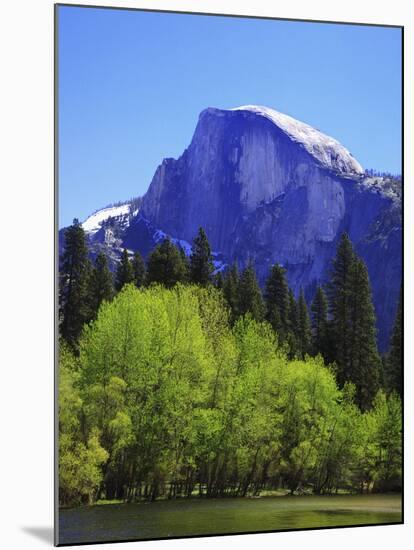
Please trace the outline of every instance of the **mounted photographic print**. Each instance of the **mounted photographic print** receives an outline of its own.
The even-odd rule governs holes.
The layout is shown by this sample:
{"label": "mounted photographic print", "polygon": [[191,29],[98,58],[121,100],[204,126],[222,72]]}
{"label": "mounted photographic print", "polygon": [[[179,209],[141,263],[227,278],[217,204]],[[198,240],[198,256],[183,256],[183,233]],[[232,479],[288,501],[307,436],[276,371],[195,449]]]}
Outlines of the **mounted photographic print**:
{"label": "mounted photographic print", "polygon": [[56,399],[56,544],[65,545],[402,523],[402,311],[403,307],[402,206],[402,27],[63,5],[55,6],[56,88],[57,308]]}

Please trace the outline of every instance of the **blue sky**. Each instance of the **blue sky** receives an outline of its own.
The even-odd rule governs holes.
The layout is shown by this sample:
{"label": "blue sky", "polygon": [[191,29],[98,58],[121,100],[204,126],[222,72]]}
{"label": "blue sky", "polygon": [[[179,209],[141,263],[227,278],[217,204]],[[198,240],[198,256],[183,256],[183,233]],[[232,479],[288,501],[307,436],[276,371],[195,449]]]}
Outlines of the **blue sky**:
{"label": "blue sky", "polygon": [[164,157],[178,157],[189,144],[200,112],[208,106],[229,108],[245,104],[259,104],[269,106],[312,125],[342,142],[364,167],[401,173],[401,30],[393,28],[173,14],[151,13],[133,11],[60,7],[58,28],[59,60],[59,226],[67,226],[75,216],[82,220],[95,210],[109,203],[141,195],[147,190],[157,166]]}

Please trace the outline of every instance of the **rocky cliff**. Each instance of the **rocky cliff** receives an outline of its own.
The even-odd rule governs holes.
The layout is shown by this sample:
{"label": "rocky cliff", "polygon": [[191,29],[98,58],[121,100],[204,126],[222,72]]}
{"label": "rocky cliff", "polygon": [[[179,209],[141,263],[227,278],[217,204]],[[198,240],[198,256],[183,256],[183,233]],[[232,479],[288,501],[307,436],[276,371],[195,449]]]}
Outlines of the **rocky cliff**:
{"label": "rocky cliff", "polygon": [[141,214],[154,225],[175,236],[190,241],[200,225],[204,226],[214,249],[222,252],[229,262],[236,260],[242,265],[252,258],[262,283],[274,262],[282,263],[287,270],[289,282],[297,293],[302,285],[309,300],[317,284],[326,280],[339,236],[344,231],[348,232],[358,252],[368,264],[378,320],[380,346],[385,348],[396,307],[401,278],[401,209],[399,184],[389,185],[385,178],[365,178],[363,168],[340,143],[307,125],[271,109],[255,106],[246,106],[231,110],[207,109],[201,113],[191,144],[178,160],[165,159],[156,172],[143,202]]}

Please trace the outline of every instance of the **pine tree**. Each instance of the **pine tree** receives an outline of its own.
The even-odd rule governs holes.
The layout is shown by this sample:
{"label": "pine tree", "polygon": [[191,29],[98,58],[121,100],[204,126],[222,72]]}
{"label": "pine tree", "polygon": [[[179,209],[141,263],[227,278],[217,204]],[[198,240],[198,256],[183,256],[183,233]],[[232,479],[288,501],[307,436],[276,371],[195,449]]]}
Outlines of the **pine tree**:
{"label": "pine tree", "polygon": [[214,280],[214,284],[216,287],[217,288],[222,290],[224,285],[224,280],[223,276],[222,271],[219,271],[214,275],[213,280]]}
{"label": "pine tree", "polygon": [[179,250],[183,266],[184,272],[183,282],[189,282],[190,280],[190,264],[188,256],[187,256],[184,248],[180,247]]}
{"label": "pine tree", "polygon": [[223,292],[231,311],[231,321],[233,324],[240,314],[240,301],[239,294],[240,278],[237,265],[235,262],[230,269],[225,272],[223,284]]}
{"label": "pine tree", "polygon": [[286,270],[276,263],[272,267],[268,278],[266,282],[264,297],[266,306],[266,318],[278,336],[279,342],[282,343],[287,340],[289,329],[289,308],[290,304],[289,297],[289,290],[285,275]]}
{"label": "pine tree", "polygon": [[92,319],[96,318],[99,308],[103,301],[110,301],[113,296],[113,281],[111,272],[109,270],[106,256],[101,251],[96,257],[94,266],[89,279],[89,286],[88,297],[90,305]]}
{"label": "pine tree", "polygon": [[134,282],[134,273],[132,264],[129,259],[128,253],[126,249],[124,249],[119,263],[116,271],[115,280],[115,287],[118,292],[127,284]]}
{"label": "pine tree", "polygon": [[297,357],[298,353],[298,344],[297,340],[298,334],[298,307],[293,291],[289,287],[288,297],[289,301],[288,318],[288,329],[287,342],[289,347],[288,356],[291,359]]}
{"label": "pine tree", "polygon": [[90,320],[90,312],[87,297],[90,268],[84,230],[78,220],[74,218],[72,226],[66,229],[65,234],[65,248],[61,259],[60,274],[59,304],[60,308],[60,331],[62,336],[72,347],[76,349],[78,339],[80,335],[83,325]]}
{"label": "pine tree", "polygon": [[239,311],[240,315],[244,315],[250,313],[253,319],[257,321],[262,321],[264,317],[264,305],[261,291],[257,281],[256,274],[252,263],[250,262],[241,275],[239,286]]}
{"label": "pine tree", "polygon": [[350,311],[352,289],[351,288],[351,277],[352,269],[356,259],[352,244],[347,234],[343,233],[341,237],[333,263],[330,282],[327,288],[328,292],[329,306],[331,317],[331,341],[334,347],[331,353],[335,360],[337,365],[337,378],[341,388],[349,378],[350,363],[349,350],[349,346],[351,334]]}
{"label": "pine tree", "polygon": [[403,356],[402,333],[402,291],[400,291],[400,295],[392,333],[390,343],[390,350],[385,362],[385,381],[388,392],[396,391],[402,397],[402,378]]}
{"label": "pine tree", "polygon": [[139,251],[135,251],[132,263],[133,277],[133,281],[136,287],[139,288],[144,285],[145,278],[145,274],[146,270],[145,263]]}
{"label": "pine tree", "polygon": [[214,266],[211,252],[211,248],[204,229],[200,227],[197,235],[194,239],[192,249],[192,253],[190,257],[190,274],[191,282],[203,286],[207,286],[211,281],[211,277],[214,270]]}
{"label": "pine tree", "polygon": [[186,266],[180,252],[170,239],[166,238],[163,242],[155,247],[148,257],[147,268],[147,276],[146,280],[147,284],[156,283],[161,284],[169,288],[173,287],[177,282],[186,282],[187,278]]}
{"label": "pine tree", "polygon": [[297,346],[300,357],[304,358],[306,354],[311,354],[312,342],[311,324],[308,310],[306,302],[302,288],[301,288],[297,306],[298,312]]}
{"label": "pine tree", "polygon": [[369,409],[379,388],[379,379],[382,366],[376,343],[376,321],[367,269],[364,263],[360,258],[356,258],[351,270],[350,334],[348,354],[349,366],[345,372],[346,380],[356,384],[356,402],[363,411]]}
{"label": "pine tree", "polygon": [[375,316],[368,273],[365,264],[355,253],[348,235],[344,233],[341,238],[333,265],[332,278],[328,286],[330,311],[332,319],[329,325],[331,341],[334,349],[329,350],[337,365],[337,377],[340,388],[347,382],[352,382],[356,387],[356,402],[363,411],[369,408],[378,389],[381,371],[381,361],[377,347],[376,339]]}
{"label": "pine tree", "polygon": [[316,355],[320,353],[326,362],[328,353],[328,303],[326,295],[321,286],[318,286],[311,307],[313,353]]}

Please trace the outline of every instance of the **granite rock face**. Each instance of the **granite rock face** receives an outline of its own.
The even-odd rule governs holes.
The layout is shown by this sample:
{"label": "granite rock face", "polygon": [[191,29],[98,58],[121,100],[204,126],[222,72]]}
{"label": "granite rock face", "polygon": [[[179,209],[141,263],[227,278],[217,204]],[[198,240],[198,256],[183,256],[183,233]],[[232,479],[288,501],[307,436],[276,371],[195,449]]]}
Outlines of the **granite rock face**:
{"label": "granite rock face", "polygon": [[358,252],[366,261],[370,275],[378,322],[380,348],[386,348],[396,308],[401,280],[401,219],[400,193],[398,188],[387,186],[384,178],[365,178],[363,168],[341,144],[309,126],[268,108],[247,106],[231,110],[207,109],[202,112],[191,143],[179,159],[165,159],[158,168],[142,203],[141,215],[153,225],[178,238],[191,242],[200,225],[204,227],[214,250],[220,251],[230,263],[235,260],[242,266],[252,259],[263,284],[271,264],[278,262],[286,268],[289,282],[297,294],[302,286],[309,301],[317,285],[326,280],[339,237],[344,230],[348,232]]}

